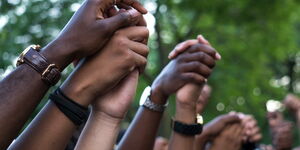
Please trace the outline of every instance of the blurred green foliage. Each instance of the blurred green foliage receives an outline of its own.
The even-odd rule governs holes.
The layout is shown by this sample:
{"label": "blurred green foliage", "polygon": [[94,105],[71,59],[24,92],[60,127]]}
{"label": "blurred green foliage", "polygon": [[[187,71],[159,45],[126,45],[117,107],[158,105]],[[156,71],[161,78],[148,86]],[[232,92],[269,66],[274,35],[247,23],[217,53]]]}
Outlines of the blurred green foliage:
{"label": "blurred green foliage", "polygon": [[[138,100],[144,88],[151,83],[163,67],[168,61],[167,56],[169,52],[176,44],[185,40],[194,38],[199,34],[203,34],[222,55],[222,59],[218,64],[208,83],[213,87],[213,95],[204,115],[206,122],[217,116],[234,110],[254,115],[258,121],[264,135],[263,143],[271,143],[267,123],[265,118],[266,114],[265,104],[268,99],[282,100],[288,92],[300,94],[300,81],[299,77],[300,67],[299,38],[300,24],[300,0],[294,0],[203,0],[199,1],[191,0],[143,0],[145,5],[155,17],[155,31],[152,35],[149,44],[151,48],[147,70],[140,80],[135,103],[132,110],[128,114],[128,118],[124,124],[125,128],[133,117],[138,105]],[[80,4],[81,0],[51,0],[47,1],[39,0],[0,0],[0,74],[2,79],[13,68],[16,57],[25,47],[33,43],[45,45],[55,38]],[[168,119],[173,115],[175,107],[172,99],[170,108],[162,127],[160,134],[168,136],[169,132]],[[45,98],[33,115],[34,116],[48,99]],[[64,73],[64,80],[73,67],[69,67]],[[295,134],[295,141],[299,141],[298,135]]]}

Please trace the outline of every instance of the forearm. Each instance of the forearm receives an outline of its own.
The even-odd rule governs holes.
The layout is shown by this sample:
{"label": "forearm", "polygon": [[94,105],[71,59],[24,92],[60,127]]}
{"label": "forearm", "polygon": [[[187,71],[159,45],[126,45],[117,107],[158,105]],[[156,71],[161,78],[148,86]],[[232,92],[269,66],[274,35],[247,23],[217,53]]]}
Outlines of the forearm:
{"label": "forearm", "polygon": [[[188,84],[178,91],[176,95],[176,112],[174,120],[187,124],[194,124],[195,122],[197,112],[196,111],[196,103],[197,101],[202,87],[197,85],[192,84]],[[170,141],[169,149],[172,150],[193,149],[195,141],[195,136],[187,136],[176,132],[172,132],[172,135]]]}
{"label": "forearm", "polygon": [[[140,107],[133,120],[126,132],[119,145],[118,144],[118,149],[123,150],[152,150],[153,148],[160,122],[164,114],[160,112],[156,112],[143,107]],[[163,96],[158,92],[160,91],[153,88],[155,90],[153,90],[150,98],[154,103],[163,105],[165,104],[167,100],[167,96]]]}
{"label": "forearm", "polygon": [[143,107],[140,107],[135,117],[123,138],[118,146],[118,149],[123,150],[142,150],[140,149],[147,150],[152,150],[154,145],[155,140],[160,123],[161,119],[162,119],[163,113],[155,112]]}
{"label": "forearm", "polygon": [[25,150],[42,150],[40,149],[47,150],[60,149],[64,149],[68,143],[73,133],[77,129],[73,122],[66,117],[56,106],[53,102],[49,102],[32,122],[28,127],[9,148],[11,150],[16,150],[20,149]]}
{"label": "forearm", "polygon": [[122,120],[118,118],[113,118],[104,113],[100,112],[92,112],[84,129],[77,144],[75,149],[78,150],[87,150],[85,149],[92,150],[108,150],[113,149],[117,136],[119,132],[120,126]]}
{"label": "forearm", "polygon": [[[0,133],[0,149],[5,149],[17,135],[19,131],[27,120],[35,108],[49,88],[41,79],[41,75],[34,70],[26,64],[21,65],[0,82],[0,95],[1,99],[0,108],[0,127],[2,131]],[[53,44],[43,49],[42,53],[47,54],[46,58],[47,58],[49,62],[57,64],[62,71],[68,63],[68,59],[62,59],[59,51],[62,50]],[[55,49],[55,54],[53,53]]]}
{"label": "forearm", "polygon": [[46,92],[50,88],[40,80],[40,75],[27,65],[23,65],[19,67],[8,76],[0,82],[0,95],[1,99],[0,108],[0,126],[1,130],[0,135],[0,149],[5,149],[17,135],[31,114]]}
{"label": "forearm", "polygon": [[[170,141],[169,149],[172,150],[193,149],[194,141],[194,137],[196,136],[187,136],[173,131],[171,136]],[[194,124],[195,122],[195,116],[196,112],[190,109],[190,110],[180,106],[177,106],[176,109],[176,113],[174,119],[174,120],[187,124]]]}

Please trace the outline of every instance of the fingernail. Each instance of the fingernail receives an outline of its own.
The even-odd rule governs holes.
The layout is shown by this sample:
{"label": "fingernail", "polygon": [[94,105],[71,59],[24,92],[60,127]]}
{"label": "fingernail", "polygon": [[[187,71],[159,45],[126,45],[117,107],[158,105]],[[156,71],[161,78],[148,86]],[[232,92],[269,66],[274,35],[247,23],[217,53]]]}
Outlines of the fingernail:
{"label": "fingernail", "polygon": [[135,18],[139,16],[140,14],[137,10],[132,8],[133,9],[128,10],[128,13],[132,16],[130,17]]}
{"label": "fingernail", "polygon": [[168,56],[169,59],[173,59],[172,58],[174,54],[174,51],[172,51]]}
{"label": "fingernail", "polygon": [[217,60],[221,60],[222,56],[221,58],[221,55],[218,53],[217,52],[215,56]]}
{"label": "fingernail", "polygon": [[203,35],[202,36],[201,34],[197,36],[197,39],[200,40],[206,44],[209,44],[209,42],[205,39]]}

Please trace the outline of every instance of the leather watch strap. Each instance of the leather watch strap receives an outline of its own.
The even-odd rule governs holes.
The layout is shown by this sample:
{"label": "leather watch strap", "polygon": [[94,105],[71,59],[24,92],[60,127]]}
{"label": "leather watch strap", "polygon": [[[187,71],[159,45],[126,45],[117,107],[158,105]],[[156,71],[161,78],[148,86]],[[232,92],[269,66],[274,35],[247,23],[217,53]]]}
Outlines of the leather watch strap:
{"label": "leather watch strap", "polygon": [[30,48],[19,61],[19,64],[25,63],[41,74],[41,77],[44,82],[49,85],[55,85],[59,80],[61,76],[61,74],[58,68],[55,64],[50,64],[47,60],[39,51],[39,49],[35,49],[32,47],[30,47]]}

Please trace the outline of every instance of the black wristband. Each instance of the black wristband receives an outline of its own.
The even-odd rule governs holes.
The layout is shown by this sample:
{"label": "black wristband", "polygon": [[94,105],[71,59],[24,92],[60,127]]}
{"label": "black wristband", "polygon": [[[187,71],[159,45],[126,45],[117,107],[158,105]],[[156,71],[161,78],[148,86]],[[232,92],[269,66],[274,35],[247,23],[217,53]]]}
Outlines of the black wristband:
{"label": "black wristband", "polygon": [[74,124],[78,126],[85,122],[87,119],[89,114],[88,109],[89,108],[84,107],[79,104],[75,102],[69,98],[58,88],[54,93],[50,94],[49,99],[53,102],[54,102],[61,112],[65,114]]}
{"label": "black wristband", "polygon": [[177,121],[176,121],[172,119],[171,122],[171,127],[173,130],[174,131],[181,134],[188,136],[193,136],[199,134],[201,134],[203,126],[202,125],[202,124],[195,123],[193,124],[187,124]]}

